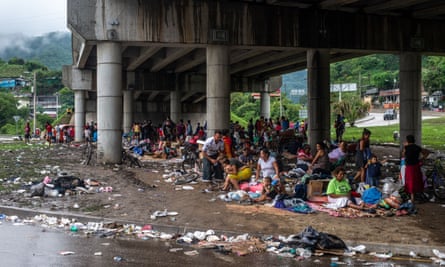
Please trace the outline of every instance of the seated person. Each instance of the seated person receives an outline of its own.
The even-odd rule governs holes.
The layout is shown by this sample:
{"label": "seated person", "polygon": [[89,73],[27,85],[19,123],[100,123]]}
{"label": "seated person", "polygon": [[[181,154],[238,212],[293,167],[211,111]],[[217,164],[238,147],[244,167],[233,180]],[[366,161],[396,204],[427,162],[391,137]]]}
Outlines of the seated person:
{"label": "seated person", "polygon": [[320,142],[316,144],[316,146],[317,152],[312,161],[311,164],[310,168],[309,173],[316,173],[320,172],[323,173],[328,172],[330,168],[330,164],[325,144],[322,142]]}
{"label": "seated person", "polygon": [[328,185],[326,193],[328,196],[328,200],[329,204],[326,206],[334,209],[346,207],[351,207],[357,209],[363,209],[365,203],[361,201],[358,205],[353,202],[351,196],[351,188],[349,182],[345,177],[345,170],[340,166],[333,171],[334,178],[331,179]]}
{"label": "seated person", "polygon": [[347,149],[346,143],[343,141],[341,141],[338,146],[338,147],[334,149],[330,152],[328,153],[329,161],[334,163],[339,161],[343,159],[346,155]]}
{"label": "seated person", "polygon": [[285,190],[282,190],[282,186],[279,179],[272,179],[272,178],[268,176],[263,178],[263,188],[261,194],[262,195],[258,198],[254,199],[255,202],[269,201],[273,200],[276,196],[277,195],[283,192]]}
{"label": "seated person", "polygon": [[310,145],[306,144],[302,147],[302,148],[298,150],[297,158],[300,160],[307,162],[311,162],[313,159],[313,155],[312,157]]}
{"label": "seated person", "polygon": [[238,160],[234,158],[229,159],[224,159],[223,164],[224,170],[226,174],[226,178],[222,190],[226,191],[230,189],[231,186],[233,190],[239,190],[239,182],[242,181],[248,180],[251,178],[252,172],[250,167],[244,164]]}
{"label": "seated person", "polygon": [[283,155],[285,157],[288,159],[296,159],[309,163],[313,160],[313,156],[311,154],[311,150],[309,145],[307,144],[306,144],[301,148],[299,149],[296,155],[288,152],[284,152]]}
{"label": "seated person", "polygon": [[245,165],[252,166],[253,166],[253,156],[249,148],[244,148],[242,153],[239,157],[238,160]]}
{"label": "seated person", "polygon": [[171,146],[171,142],[167,141],[164,147],[164,152],[167,156],[167,158],[169,158],[176,157],[177,155],[176,149],[172,147]]}
{"label": "seated person", "polygon": [[276,160],[273,156],[270,155],[270,151],[266,148],[263,148],[260,152],[260,157],[258,160],[256,171],[256,181],[259,181],[260,177],[265,177],[269,176],[270,177],[277,178],[279,174],[279,169],[278,164]]}

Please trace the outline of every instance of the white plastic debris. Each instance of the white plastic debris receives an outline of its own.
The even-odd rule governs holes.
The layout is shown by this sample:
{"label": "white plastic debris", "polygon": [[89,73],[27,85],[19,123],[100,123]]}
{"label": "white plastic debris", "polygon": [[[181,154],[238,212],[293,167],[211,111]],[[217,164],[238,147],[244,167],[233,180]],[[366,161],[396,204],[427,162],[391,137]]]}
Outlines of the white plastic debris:
{"label": "white plastic debris", "polygon": [[60,252],[59,253],[59,254],[64,256],[68,255],[72,255],[76,253],[72,251],[62,251]]}
{"label": "white plastic debris", "polygon": [[359,246],[351,247],[350,246],[350,250],[361,253],[364,254],[362,253],[366,253],[366,246],[362,245],[357,245]]}
{"label": "white plastic debris", "polygon": [[392,253],[390,252],[386,253],[382,253],[372,252],[368,254],[374,256],[378,258],[387,259],[392,257]]}
{"label": "white plastic debris", "polygon": [[443,253],[436,249],[434,249],[431,251],[435,254],[434,255],[441,259],[445,259],[445,253]]}
{"label": "white plastic debris", "polygon": [[188,256],[192,256],[199,255],[199,252],[195,250],[191,251],[185,251],[184,254]]}

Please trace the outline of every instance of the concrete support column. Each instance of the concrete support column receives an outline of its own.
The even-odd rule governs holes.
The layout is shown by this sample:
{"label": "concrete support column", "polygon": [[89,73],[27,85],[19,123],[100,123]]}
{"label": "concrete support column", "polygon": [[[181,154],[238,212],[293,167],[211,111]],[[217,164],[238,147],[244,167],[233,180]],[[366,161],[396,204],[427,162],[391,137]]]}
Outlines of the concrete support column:
{"label": "concrete support column", "polygon": [[267,92],[261,92],[260,97],[260,116],[262,116],[265,118],[270,118],[270,93],[266,91]]}
{"label": "concrete support column", "polygon": [[133,120],[133,91],[127,90],[123,90],[123,129],[124,133],[127,133],[131,131]]}
{"label": "concrete support column", "polygon": [[123,112],[122,103],[122,70],[121,47],[119,43],[109,42],[102,42],[97,44],[97,109],[98,131],[98,142],[97,151],[99,162],[112,163],[117,163],[121,161],[122,152],[121,154],[122,116]]}
{"label": "concrete support column", "polygon": [[123,132],[127,134],[130,130],[134,121],[133,116],[133,90],[135,90],[135,73],[133,72],[127,72],[126,75],[127,84],[123,91]]}
{"label": "concrete support column", "polygon": [[421,118],[422,114],[421,107],[421,56],[419,53],[409,52],[400,54],[400,68],[399,72],[400,84],[400,110],[399,114],[400,118],[400,147],[403,148],[403,143],[409,134],[414,135],[417,144],[421,146]]}
{"label": "concrete support column", "polygon": [[170,93],[170,117],[173,122],[178,123],[181,118],[182,114],[181,105],[181,100],[180,87],[181,85],[179,80],[177,76],[175,86],[175,90]]}
{"label": "concrete support column", "polygon": [[208,136],[212,136],[215,130],[229,129],[230,115],[230,83],[229,60],[229,47],[222,45],[209,45],[206,50],[207,66],[207,90],[206,88],[207,96],[207,132]]}
{"label": "concrete support column", "polygon": [[84,129],[85,123],[85,91],[83,90],[74,90],[74,125],[75,127],[74,131],[75,135],[74,140],[76,142],[82,142],[83,140]]}
{"label": "concrete support column", "polygon": [[330,75],[329,64],[330,62],[328,50],[319,50],[311,49],[307,51],[307,63],[308,75],[307,79],[308,85],[308,140],[313,152],[315,148],[316,143],[325,140],[330,140]]}

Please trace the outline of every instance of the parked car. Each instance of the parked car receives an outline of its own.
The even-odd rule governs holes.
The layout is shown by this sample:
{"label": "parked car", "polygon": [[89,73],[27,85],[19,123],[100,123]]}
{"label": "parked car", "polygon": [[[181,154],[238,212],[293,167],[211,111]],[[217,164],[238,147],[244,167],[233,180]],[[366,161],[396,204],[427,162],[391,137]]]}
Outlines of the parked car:
{"label": "parked car", "polygon": [[397,119],[397,113],[395,109],[389,109],[385,110],[383,117],[384,120],[393,120]]}

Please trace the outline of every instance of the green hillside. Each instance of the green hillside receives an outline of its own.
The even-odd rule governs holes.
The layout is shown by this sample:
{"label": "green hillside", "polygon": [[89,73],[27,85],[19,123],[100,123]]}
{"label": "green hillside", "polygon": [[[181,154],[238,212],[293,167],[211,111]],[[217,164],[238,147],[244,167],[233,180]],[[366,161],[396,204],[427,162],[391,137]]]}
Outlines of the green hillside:
{"label": "green hillside", "polygon": [[[51,70],[61,70],[63,65],[72,65],[71,44],[71,34],[67,32],[51,32],[53,33],[48,33],[42,36],[32,37],[28,37],[12,35],[2,35],[1,42],[7,44],[0,52],[0,58],[4,61],[8,61],[14,57],[23,59],[26,61],[34,61],[39,62],[46,66]],[[12,40],[8,42],[8,37]]]}

